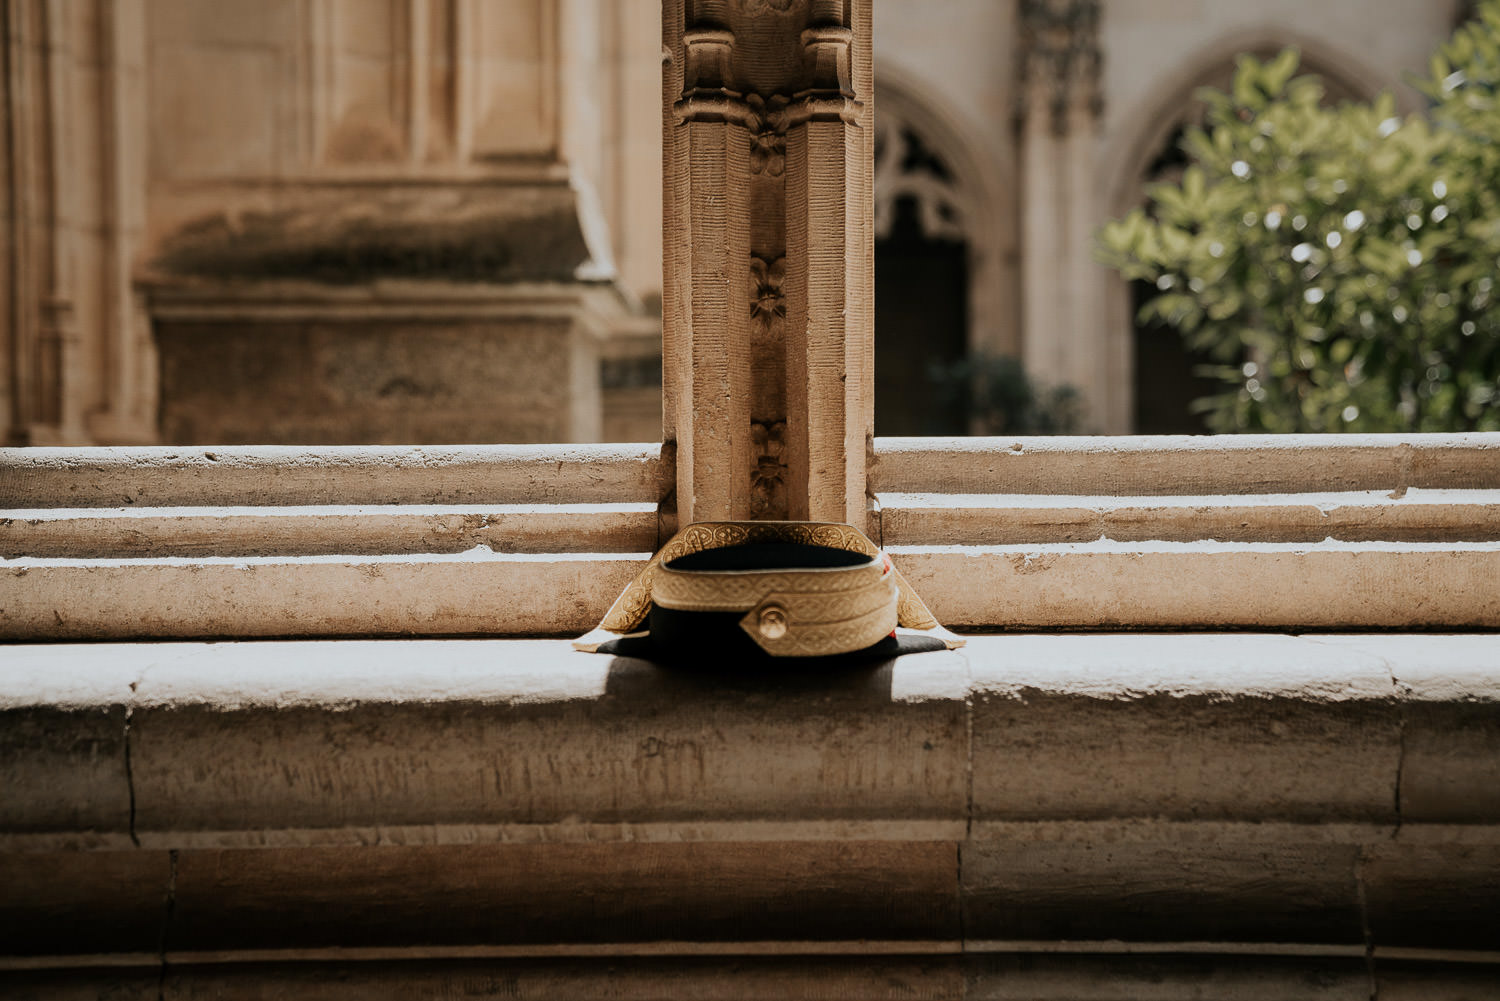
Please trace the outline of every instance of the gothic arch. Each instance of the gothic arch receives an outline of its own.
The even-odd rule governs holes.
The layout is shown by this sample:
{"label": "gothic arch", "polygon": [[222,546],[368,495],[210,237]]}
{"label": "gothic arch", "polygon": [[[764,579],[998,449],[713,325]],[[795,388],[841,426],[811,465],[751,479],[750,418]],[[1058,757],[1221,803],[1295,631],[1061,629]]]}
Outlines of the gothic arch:
{"label": "gothic arch", "polygon": [[[1198,116],[1202,105],[1192,96],[1201,86],[1228,86],[1237,57],[1246,52],[1265,59],[1292,45],[1302,51],[1299,73],[1321,76],[1333,100],[1368,100],[1397,83],[1354,55],[1322,41],[1289,30],[1269,29],[1229,34],[1203,46],[1165,75],[1147,98],[1121,116],[1101,162],[1106,165],[1105,206],[1106,218],[1118,218],[1142,203],[1148,171],[1176,133]],[[1134,430],[1136,376],[1134,355],[1136,332],[1130,284],[1111,273],[1106,276],[1106,350],[1119,380],[1119,391],[1112,395],[1109,424],[1119,430]],[[1398,108],[1404,113],[1416,107],[1412,97],[1398,92]]]}
{"label": "gothic arch", "polygon": [[882,141],[875,171],[876,239],[890,223],[895,200],[906,196],[916,199],[924,228],[935,237],[947,236],[967,242],[970,279],[968,349],[1011,354],[1019,352],[1019,333],[1014,307],[1015,210],[1013,203],[1014,168],[1007,149],[995,151],[972,139],[973,130],[967,127],[948,100],[900,69],[883,64],[877,67],[876,135],[889,139],[905,130],[917,136],[923,148],[946,168],[946,178],[896,169],[893,145]]}
{"label": "gothic arch", "polygon": [[[1175,70],[1165,74],[1149,96],[1124,115],[1112,130],[1114,137],[1101,162],[1113,166],[1107,187],[1109,216],[1116,217],[1139,202],[1138,180],[1196,103],[1193,95],[1201,86],[1228,85],[1237,58],[1246,52],[1265,59],[1292,45],[1301,51],[1299,74],[1321,76],[1335,99],[1369,100],[1399,81],[1387,77],[1355,56],[1325,42],[1287,30],[1269,29],[1229,34],[1203,46]],[[1415,108],[1410,96],[1398,93],[1398,106],[1402,114]]]}

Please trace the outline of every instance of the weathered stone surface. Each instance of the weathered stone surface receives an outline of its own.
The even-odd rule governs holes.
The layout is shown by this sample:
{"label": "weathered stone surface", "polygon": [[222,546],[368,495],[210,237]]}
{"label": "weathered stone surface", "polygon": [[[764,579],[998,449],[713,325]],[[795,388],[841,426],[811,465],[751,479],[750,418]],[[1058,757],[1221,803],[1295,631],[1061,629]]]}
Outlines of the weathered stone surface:
{"label": "weathered stone surface", "polygon": [[1329,493],[1141,497],[1002,494],[889,493],[878,495],[882,537],[884,545],[1030,545],[1107,540],[1121,541],[1320,542],[1330,538],[1342,541],[1425,542],[1486,541],[1500,540],[1500,490],[1442,490],[1410,489],[1397,498],[1384,491]]}
{"label": "weathered stone surface", "polygon": [[1319,641],[1384,660],[1402,694],[1401,820],[1407,823],[1493,824],[1500,821],[1500,639],[1485,635],[1441,637],[1402,635],[1382,637],[1326,637]]}
{"label": "weathered stone surface", "polygon": [[964,996],[960,964],[948,957],[877,957],[720,956],[697,958],[635,958],[544,960],[464,960],[369,963],[305,962],[248,967],[171,966],[164,984],[166,1001],[263,1001],[293,997],[305,1001],[393,1001],[415,997],[505,997],[523,1001],[570,1001],[582,997],[606,997],[623,1001],[670,1001],[686,997],[708,1001],[784,1001],[800,997],[881,1001],[957,1001]]}
{"label": "weathered stone surface", "polygon": [[0,995],[11,1001],[151,1001],[161,1001],[161,977],[157,968],[153,965],[144,967],[91,967],[67,969],[9,970],[0,975]]}
{"label": "weathered stone surface", "polygon": [[953,880],[956,846],[950,842],[822,842],[783,843],[529,844],[185,851],[178,858],[174,908],[166,939],[169,951],[288,948],[612,943],[627,953],[634,944],[662,942],[885,941],[955,940],[958,936],[957,896]]}
{"label": "weathered stone surface", "polygon": [[1254,494],[1379,490],[1398,492],[1415,487],[1438,489],[1494,489],[1500,486],[1499,440],[1491,434],[1268,435],[1097,437],[1090,436],[946,439],[878,438],[871,484],[875,492],[1002,493],[1099,496]]}
{"label": "weathered stone surface", "polygon": [[660,445],[550,445],[390,446],[337,446],[298,448],[259,445],[198,449],[172,448],[0,448],[0,506],[23,509],[45,508],[369,504],[575,503],[657,502],[661,494]]}
{"label": "weathered stone surface", "polygon": [[835,677],[726,677],[712,669],[670,671],[639,661],[577,653],[562,643],[473,642],[469,643],[236,644],[204,648],[194,662],[151,672],[140,685],[132,729],[137,832],[147,844],[230,844],[308,840],[396,842],[488,838],[629,837],[770,836],[794,829],[868,831],[882,837],[957,836],[965,823],[967,746],[963,663],[953,654],[923,654]]}
{"label": "weathered stone surface", "polygon": [[64,647],[17,646],[0,649],[0,797],[0,829],[9,834],[48,833],[74,839],[81,844],[128,841],[131,809],[127,756],[127,706],[143,665],[155,657],[97,657]]}
{"label": "weathered stone surface", "polygon": [[[275,980],[273,960],[329,958],[328,949],[363,949],[362,960],[432,958],[421,950],[561,948],[640,952],[671,942],[758,950],[879,948],[1030,948],[1036,942],[1194,943],[1205,949],[1314,948],[1322,958],[1415,949],[1492,953],[1500,857],[1491,823],[1396,822],[1400,713],[1414,694],[1391,683],[1406,663],[1451,666],[1427,705],[1479,706],[1495,684],[1464,638],[1138,636],[974,637],[962,652],[911,656],[863,671],[748,678],[575,653],[560,641],[368,641],[15,647],[0,713],[27,713],[56,703],[49,731],[10,728],[9,784],[30,791],[6,819],[0,901],[15,949],[67,958],[82,949],[134,955],[171,882],[170,970],[211,958]],[[110,772],[102,789],[134,791],[137,851],[76,851],[129,844],[129,834],[71,830],[89,817],[60,814],[47,792],[93,781],[89,757],[54,753],[88,731],[87,705],[130,709],[131,782]],[[1212,961],[1210,980],[1228,997],[1298,997],[1292,980],[1236,979],[1239,961]],[[1042,978],[1016,997],[1089,997],[1100,973],[1076,981]],[[1150,976],[1122,997],[1191,998],[1184,978]],[[198,989],[231,968],[213,965],[179,982]],[[1482,800],[1486,771],[1462,771]],[[450,976],[404,964],[411,976]]]}
{"label": "weathered stone surface", "polygon": [[1363,941],[1355,876],[1359,848],[1351,845],[1156,842],[1118,843],[1096,840],[1081,843],[996,841],[966,843],[961,849],[965,935],[973,939],[1019,941],[1159,941],[1359,943]]}
{"label": "weathered stone surface", "polygon": [[50,853],[0,853],[0,956],[11,957],[44,954],[160,953],[167,928],[173,868],[167,851],[73,851]]}
{"label": "weathered stone surface", "polygon": [[498,552],[553,553],[653,552],[657,547],[657,513],[654,503],[606,504],[414,505],[129,508],[106,510],[84,508],[15,510],[0,520],[0,558],[128,559],[134,557],[365,555],[458,553],[480,545]]}
{"label": "weathered stone surface", "polygon": [[39,646],[16,645],[0,648],[0,831],[13,844],[25,845],[30,838],[51,848],[129,847],[133,810],[129,755],[129,710],[135,687],[147,669],[175,656],[168,646],[139,646],[112,652],[100,647],[76,647],[58,644]]}
{"label": "weathered stone surface", "polygon": [[[330,317],[319,322],[242,325],[159,322],[155,333],[162,364],[160,429],[163,441],[211,445],[415,442],[456,443],[589,441],[598,439],[598,386],[569,377],[575,367],[598,368],[597,343],[565,321],[507,320],[457,322],[450,318],[380,323],[358,317],[342,322]],[[578,425],[582,413],[593,413],[593,427]]]}
{"label": "weathered stone surface", "polygon": [[161,239],[152,267],[158,274],[240,280],[290,278],[356,285],[394,277],[496,283],[527,281],[569,282],[590,259],[572,189],[561,178],[549,185],[505,185],[456,191],[437,185],[395,185],[375,189],[359,200],[311,189],[274,210],[223,212],[194,219]]}
{"label": "weathered stone surface", "polygon": [[1446,543],[1354,543],[1329,541],[1317,543],[1095,542],[997,546],[888,546],[892,559],[939,620],[952,627],[1054,629],[1124,628],[1379,629],[1497,628],[1500,619],[1500,542]]}
{"label": "weathered stone surface", "polygon": [[401,556],[199,557],[122,560],[20,559],[0,564],[0,639],[36,638],[89,639],[224,637],[580,634],[592,628],[648,559],[647,554],[557,554],[499,553],[479,544],[466,552]]}
{"label": "weathered stone surface", "polygon": [[1382,961],[1377,964],[1377,1000],[1382,1001],[1500,1001],[1500,971],[1489,965],[1463,965],[1455,963]]}
{"label": "weathered stone surface", "polygon": [[[46,726],[18,722],[7,730],[11,788],[35,792],[5,800],[14,813],[10,831],[125,831],[129,804],[123,750],[127,705],[139,823],[145,837],[185,829],[362,831],[361,838],[430,838],[401,825],[452,824],[448,840],[487,825],[559,825],[586,837],[591,824],[639,821],[718,838],[747,820],[854,832],[860,823],[931,824],[923,838],[973,817],[977,837],[1004,837],[1013,824],[1081,824],[1150,842],[1175,825],[1235,825],[1278,841],[1297,840],[1286,826],[1315,822],[1337,842],[1458,815],[1396,815],[1403,701],[1390,679],[1409,655],[1394,637],[1135,636],[973,637],[963,652],[906,657],[889,666],[835,676],[755,679],[656,668],[641,662],[575,653],[562,641],[354,641],[13,647],[7,657],[4,706],[14,722],[46,712]],[[1453,802],[1486,803],[1493,752],[1481,741],[1456,758],[1444,794]],[[1497,682],[1480,670],[1429,696],[1429,708],[1484,709]],[[1460,663],[1484,638],[1433,636],[1410,641],[1434,663]],[[397,780],[437,767],[442,783]],[[81,814],[55,793],[72,785]],[[328,782],[345,791],[341,800],[324,795]]]}
{"label": "weathered stone surface", "polygon": [[970,1001],[1229,1001],[1370,1001],[1370,980],[1364,963],[1360,958],[1197,955],[1099,955],[1056,953],[1052,954],[979,956],[971,959],[965,997]]}
{"label": "weathered stone surface", "polygon": [[1289,637],[1103,635],[973,637],[965,650],[974,675],[974,821],[1080,820],[1135,817],[1198,821],[1233,820],[1390,824],[1395,821],[1395,786],[1399,755],[1399,715],[1386,665],[1368,656]]}
{"label": "weathered stone surface", "polygon": [[1492,953],[1500,949],[1500,846],[1490,844],[1406,844],[1398,841],[1368,849],[1361,869],[1368,904],[1370,931],[1375,942],[1383,946],[1486,950]]}
{"label": "weathered stone surface", "polygon": [[269,1001],[286,998],[341,1001],[504,995],[522,1001],[569,1001],[581,997],[607,996],[625,1001],[664,1001],[686,997],[717,1001],[780,1001],[801,997],[919,1001],[1256,1001],[1367,1001],[1373,995],[1384,1001],[1493,1001],[1500,996],[1500,981],[1491,967],[1458,963],[1378,961],[1373,982],[1362,958],[1337,957],[1024,954],[991,956],[776,956],[528,959],[434,958],[358,962],[288,960],[250,965],[173,962],[163,977],[155,968],[101,967],[4,973],[3,995],[21,1001],[143,1001],[160,997],[172,1001]]}
{"label": "weathered stone surface", "polygon": [[127,837],[130,829],[130,793],[126,761],[126,692],[114,694],[121,701],[111,705],[66,711],[43,707],[5,708],[0,714],[0,827],[6,833],[64,833],[82,843]]}

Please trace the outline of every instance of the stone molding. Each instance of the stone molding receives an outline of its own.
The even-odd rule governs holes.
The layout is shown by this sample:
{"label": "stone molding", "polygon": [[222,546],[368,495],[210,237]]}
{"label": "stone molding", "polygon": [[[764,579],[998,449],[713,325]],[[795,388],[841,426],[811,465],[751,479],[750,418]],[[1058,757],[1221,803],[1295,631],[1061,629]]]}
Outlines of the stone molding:
{"label": "stone molding", "polygon": [[964,651],[914,655],[849,676],[742,677],[579,653],[560,640],[12,646],[0,690],[0,762],[8,794],[0,804],[0,917],[9,929],[0,969],[157,964],[248,964],[264,973],[285,960],[353,962],[572,955],[1027,954],[1061,940],[1083,955],[1170,953],[1233,970],[1225,955],[1301,957],[1325,975],[1343,959],[1365,974],[1423,957],[1493,974],[1492,912],[1500,870],[1500,647],[1477,635],[973,636]]}
{"label": "stone molding", "polygon": [[[663,445],[0,450],[0,635],[13,639],[315,635],[579,634],[598,621],[628,580],[678,526],[669,503],[673,468]],[[992,439],[880,439],[873,452],[873,533],[942,622],[973,628],[1500,628],[1499,435],[1309,437]],[[786,481],[784,430],[775,424],[755,428],[756,492],[769,508]]]}
{"label": "stone molding", "polygon": [[22,997],[91,997],[102,994],[125,1001],[174,1000],[207,996],[233,1001],[263,998],[266,993],[341,1001],[457,996],[493,988],[521,1001],[573,1001],[577,998],[606,996],[626,1001],[653,1001],[665,997],[718,998],[777,1001],[790,997],[868,998],[874,1001],[1076,1001],[1081,998],[1128,997],[1136,1001],[1186,1001],[1206,996],[1230,999],[1294,998],[1309,1001],[1486,1001],[1493,997],[1494,969],[1453,954],[1431,956],[1375,947],[1368,962],[1347,948],[1331,956],[1269,947],[1257,953],[1151,950],[1118,953],[1076,946],[1066,951],[978,950],[951,944],[944,948],[874,948],[895,943],[817,943],[798,949],[779,943],[744,943],[721,949],[641,949],[634,957],[607,956],[603,950],[423,949],[260,952],[261,963],[236,966],[233,954],[147,954],[122,958],[120,967],[81,964],[73,969],[14,968],[6,980]]}
{"label": "stone molding", "polygon": [[881,438],[876,441],[872,483],[876,492],[895,492],[1082,495],[1219,495],[1367,490],[1384,490],[1399,498],[1410,488],[1447,489],[1500,487],[1500,433],[1480,433],[1303,435],[970,437],[956,438]]}

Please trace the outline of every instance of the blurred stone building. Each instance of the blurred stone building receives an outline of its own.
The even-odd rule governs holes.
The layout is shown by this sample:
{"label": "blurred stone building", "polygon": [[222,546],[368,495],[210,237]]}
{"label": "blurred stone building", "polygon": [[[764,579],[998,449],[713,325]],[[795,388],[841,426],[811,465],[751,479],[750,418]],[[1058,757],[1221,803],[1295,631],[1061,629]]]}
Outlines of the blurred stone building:
{"label": "blurred stone building", "polygon": [[[251,443],[656,440],[660,425],[660,34],[655,0],[9,0],[3,5],[6,73],[0,409],[7,443]],[[1170,338],[1135,329],[1131,289],[1091,261],[1092,232],[1139,201],[1144,184],[1172,166],[1172,150],[1200,85],[1227,82],[1236,55],[1298,45],[1335,97],[1365,98],[1394,87],[1408,109],[1419,99],[1402,85],[1461,16],[1459,0],[1264,0],[877,0],[877,432],[965,433],[975,415],[931,392],[928,370],[971,357],[1018,357],[1037,379],[1079,390],[1085,428],[1113,432],[1191,430],[1192,363]]]}
{"label": "blurred stone building", "polygon": [[[655,0],[17,0],[4,5],[7,63],[4,409],[10,442],[403,442],[591,440],[633,434],[635,368],[615,357],[658,342],[652,308],[660,286],[659,14]],[[623,386],[606,419],[601,394],[601,367]],[[659,421],[659,391],[649,388],[648,424]]]}

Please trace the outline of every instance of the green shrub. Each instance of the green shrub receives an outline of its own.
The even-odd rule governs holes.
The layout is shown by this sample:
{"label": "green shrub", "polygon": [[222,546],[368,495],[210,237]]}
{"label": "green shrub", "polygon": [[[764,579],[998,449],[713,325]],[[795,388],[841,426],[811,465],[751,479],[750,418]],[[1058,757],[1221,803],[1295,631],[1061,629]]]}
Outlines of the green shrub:
{"label": "green shrub", "polygon": [[1315,77],[1295,77],[1299,53],[1289,49],[1269,62],[1241,59],[1231,93],[1203,90],[1207,120],[1183,140],[1191,162],[1180,182],[1152,187],[1148,205],[1105,227],[1100,236],[1100,259],[1130,279],[1148,279],[1159,291],[1141,311],[1178,329],[1189,347],[1207,354],[1226,391],[1197,402],[1213,431],[1443,431],[1500,429],[1500,160],[1500,0],[1484,0],[1477,15],[1433,58],[1430,79],[1418,85],[1433,101],[1426,113],[1399,118],[1389,93],[1370,103],[1323,107],[1323,89]]}

